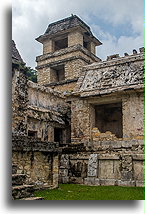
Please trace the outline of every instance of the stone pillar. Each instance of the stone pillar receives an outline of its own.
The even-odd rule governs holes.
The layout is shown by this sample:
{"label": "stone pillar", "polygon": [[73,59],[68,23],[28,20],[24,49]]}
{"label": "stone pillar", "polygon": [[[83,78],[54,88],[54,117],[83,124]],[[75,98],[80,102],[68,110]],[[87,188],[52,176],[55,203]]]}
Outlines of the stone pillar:
{"label": "stone pillar", "polygon": [[69,167],[69,155],[68,154],[65,154],[61,155],[60,163],[59,172],[59,182],[62,183],[68,183],[69,181],[68,171]]}
{"label": "stone pillar", "polygon": [[12,80],[12,131],[14,134],[27,135],[27,114],[28,96],[28,84],[27,86],[28,80],[25,74],[23,69],[21,70],[16,70],[12,71],[14,72]]}
{"label": "stone pillar", "polygon": [[[85,141],[90,139],[90,104],[88,104],[88,102],[84,100],[73,100],[71,104],[72,113],[71,122],[71,130],[72,128],[71,136],[72,142],[74,138],[79,138],[81,141],[81,139]],[[82,119],[83,117],[83,121]]]}
{"label": "stone pillar", "polygon": [[88,177],[97,177],[97,173],[98,161],[97,154],[91,154],[89,158],[88,165]]}
{"label": "stone pillar", "polygon": [[121,166],[122,170],[121,173],[122,179],[120,180],[132,180],[132,156],[130,155],[123,155],[122,157]]}
{"label": "stone pillar", "polygon": [[54,142],[54,128],[51,126],[49,126],[48,129],[48,141],[50,142]]}
{"label": "stone pillar", "polygon": [[143,121],[143,116],[144,108],[143,104],[144,102],[143,93],[133,93],[135,94],[130,94],[126,95],[126,96],[123,100],[122,106],[123,120],[123,136],[124,138],[133,137],[131,138],[138,137],[142,137],[143,140],[143,126],[144,128]]}
{"label": "stone pillar", "polygon": [[80,44],[81,45],[83,46],[83,34],[81,32],[77,31],[69,33],[68,38],[68,47]]}
{"label": "stone pillar", "polygon": [[44,41],[43,46],[43,54],[51,53],[54,52],[54,41],[51,39]]}
{"label": "stone pillar", "polygon": [[94,53],[92,54],[96,55],[96,47],[95,43],[91,41],[90,45],[91,53]]}
{"label": "stone pillar", "polygon": [[58,155],[54,155],[53,158],[53,173],[52,171],[53,175],[53,188],[59,187],[58,186],[58,176],[59,172],[58,161]]}
{"label": "stone pillar", "polygon": [[88,171],[87,178],[84,179],[84,184],[89,185],[99,185],[99,179],[97,178],[98,176],[98,155],[96,154],[90,154],[90,156],[88,162]]}

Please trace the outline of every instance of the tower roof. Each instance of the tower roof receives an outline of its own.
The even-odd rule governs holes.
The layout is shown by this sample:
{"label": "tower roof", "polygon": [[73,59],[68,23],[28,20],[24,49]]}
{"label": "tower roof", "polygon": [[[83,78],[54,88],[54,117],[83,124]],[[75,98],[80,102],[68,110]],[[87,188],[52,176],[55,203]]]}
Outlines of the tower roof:
{"label": "tower roof", "polygon": [[49,37],[53,36],[57,34],[61,34],[65,32],[64,31],[68,32],[72,30],[74,27],[74,29],[79,28],[86,34],[93,39],[97,46],[102,44],[92,33],[90,27],[77,16],[76,15],[72,15],[72,16],[66,18],[52,23],[48,25],[47,29],[46,29],[45,33],[37,38],[35,39],[38,41],[42,43],[44,42],[42,41],[46,39],[47,38],[51,38]]}

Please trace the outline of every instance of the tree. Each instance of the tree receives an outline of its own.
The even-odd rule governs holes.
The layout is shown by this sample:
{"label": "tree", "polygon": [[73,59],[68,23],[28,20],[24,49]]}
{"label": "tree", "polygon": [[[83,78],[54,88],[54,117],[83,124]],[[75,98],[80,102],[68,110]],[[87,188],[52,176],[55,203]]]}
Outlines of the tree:
{"label": "tree", "polygon": [[27,67],[26,75],[28,78],[30,80],[36,83],[37,83],[37,71],[31,68],[32,67]]}

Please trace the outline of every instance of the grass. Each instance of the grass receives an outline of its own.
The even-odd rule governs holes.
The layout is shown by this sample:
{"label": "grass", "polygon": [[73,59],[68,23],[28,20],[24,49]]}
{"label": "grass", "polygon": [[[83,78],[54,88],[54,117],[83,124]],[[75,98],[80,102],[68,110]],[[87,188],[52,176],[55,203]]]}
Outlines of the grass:
{"label": "grass", "polygon": [[144,189],[141,187],[130,187],[110,186],[88,186],[76,184],[61,184],[60,183],[59,188],[51,190],[36,191],[34,194],[36,195],[34,196],[42,197],[46,200],[143,200],[144,198]]}

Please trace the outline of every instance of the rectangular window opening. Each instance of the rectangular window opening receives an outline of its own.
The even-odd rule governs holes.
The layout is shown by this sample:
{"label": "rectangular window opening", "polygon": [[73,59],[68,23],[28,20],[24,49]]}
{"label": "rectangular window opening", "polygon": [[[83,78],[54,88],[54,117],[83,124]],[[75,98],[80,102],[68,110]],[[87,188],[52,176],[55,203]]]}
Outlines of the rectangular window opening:
{"label": "rectangular window opening", "polygon": [[114,103],[112,104],[96,105],[95,108],[95,127],[97,127],[101,133],[103,133],[107,131],[110,131],[111,133],[116,135],[116,137],[121,138],[122,138],[123,134],[122,114],[122,103]]}
{"label": "rectangular window opening", "polygon": [[83,37],[83,47],[87,49],[89,51],[91,51],[90,42],[86,37]]}
{"label": "rectangular window opening", "polygon": [[54,66],[56,67],[51,68],[51,76],[50,79],[51,77],[51,82],[60,82],[64,80],[65,80],[65,66],[64,65],[60,65],[58,66]]}
{"label": "rectangular window opening", "polygon": [[63,130],[60,128],[54,128],[54,142],[59,142],[60,147],[63,143]]}
{"label": "rectangular window opening", "polygon": [[28,136],[36,138],[37,136],[37,131],[29,130],[28,131]]}
{"label": "rectangular window opening", "polygon": [[61,39],[60,39],[56,41],[54,41],[54,51],[55,51],[69,47],[68,46],[68,37],[65,38]]}

